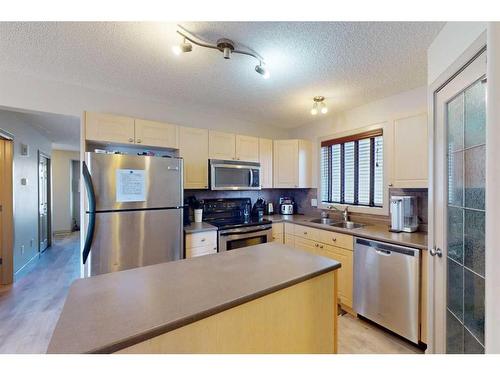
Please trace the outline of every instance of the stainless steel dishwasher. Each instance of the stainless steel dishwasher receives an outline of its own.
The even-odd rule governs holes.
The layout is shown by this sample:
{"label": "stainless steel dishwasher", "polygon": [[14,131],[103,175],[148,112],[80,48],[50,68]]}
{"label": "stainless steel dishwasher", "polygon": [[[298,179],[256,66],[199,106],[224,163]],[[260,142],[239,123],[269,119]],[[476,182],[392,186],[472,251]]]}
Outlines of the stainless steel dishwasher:
{"label": "stainless steel dishwasher", "polygon": [[367,318],[415,343],[419,342],[419,330],[420,250],[360,238],[356,238],[354,252],[354,309],[360,315]]}

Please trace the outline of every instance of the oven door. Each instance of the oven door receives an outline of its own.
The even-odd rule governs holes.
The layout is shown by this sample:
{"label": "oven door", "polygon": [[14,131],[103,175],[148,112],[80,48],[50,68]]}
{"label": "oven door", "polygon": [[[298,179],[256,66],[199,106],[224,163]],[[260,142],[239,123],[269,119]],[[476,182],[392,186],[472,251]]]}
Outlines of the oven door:
{"label": "oven door", "polygon": [[224,230],[218,232],[218,244],[219,252],[226,251],[249,246],[270,242],[272,241],[272,231],[270,225],[261,225],[257,226]]}
{"label": "oven door", "polygon": [[260,164],[258,163],[225,161],[221,160],[210,160],[210,180],[211,190],[260,190]]}

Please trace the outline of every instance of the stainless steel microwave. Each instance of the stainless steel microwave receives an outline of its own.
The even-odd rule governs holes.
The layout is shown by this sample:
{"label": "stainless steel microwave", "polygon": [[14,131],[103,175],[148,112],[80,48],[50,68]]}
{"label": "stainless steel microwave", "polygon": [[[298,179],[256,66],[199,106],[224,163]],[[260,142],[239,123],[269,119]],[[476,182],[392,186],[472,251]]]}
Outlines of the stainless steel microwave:
{"label": "stainless steel microwave", "polygon": [[261,170],[260,163],[224,160],[218,160],[212,159],[209,161],[210,181],[211,190],[261,190],[260,179],[260,174]]}

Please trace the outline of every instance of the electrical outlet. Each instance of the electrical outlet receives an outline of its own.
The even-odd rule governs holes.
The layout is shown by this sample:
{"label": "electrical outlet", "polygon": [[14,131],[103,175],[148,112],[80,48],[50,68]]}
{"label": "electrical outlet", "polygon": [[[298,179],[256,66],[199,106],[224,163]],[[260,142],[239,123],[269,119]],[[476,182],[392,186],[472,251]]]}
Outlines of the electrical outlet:
{"label": "electrical outlet", "polygon": [[318,203],[316,198],[312,198],[311,201],[311,206],[313,207],[317,207]]}

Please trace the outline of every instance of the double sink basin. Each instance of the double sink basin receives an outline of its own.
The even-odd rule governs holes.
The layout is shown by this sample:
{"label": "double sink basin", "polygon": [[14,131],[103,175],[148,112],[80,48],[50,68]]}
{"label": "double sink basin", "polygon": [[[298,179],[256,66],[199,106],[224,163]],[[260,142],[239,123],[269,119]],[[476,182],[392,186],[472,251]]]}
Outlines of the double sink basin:
{"label": "double sink basin", "polygon": [[320,218],[318,219],[314,219],[310,220],[310,222],[315,223],[328,225],[334,227],[346,229],[355,229],[360,228],[364,226],[364,224],[357,223],[350,221],[346,221],[336,222],[329,218]]}

